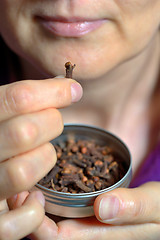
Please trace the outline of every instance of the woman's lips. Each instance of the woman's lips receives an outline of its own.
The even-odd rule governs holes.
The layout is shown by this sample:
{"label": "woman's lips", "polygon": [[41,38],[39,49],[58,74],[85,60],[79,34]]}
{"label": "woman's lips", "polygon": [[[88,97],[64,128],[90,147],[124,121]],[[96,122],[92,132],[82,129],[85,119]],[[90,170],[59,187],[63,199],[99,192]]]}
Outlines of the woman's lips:
{"label": "woman's lips", "polygon": [[78,20],[74,19],[70,20],[49,19],[45,18],[40,18],[40,21],[43,26],[48,30],[55,35],[65,37],[80,37],[91,32],[95,30],[108,21],[106,19],[90,20]]}

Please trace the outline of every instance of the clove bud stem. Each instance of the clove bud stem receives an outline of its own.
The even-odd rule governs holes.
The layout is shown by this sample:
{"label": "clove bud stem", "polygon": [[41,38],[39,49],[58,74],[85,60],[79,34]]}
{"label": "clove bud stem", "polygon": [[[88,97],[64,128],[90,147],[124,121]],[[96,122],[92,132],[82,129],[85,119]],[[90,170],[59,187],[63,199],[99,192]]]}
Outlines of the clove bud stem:
{"label": "clove bud stem", "polygon": [[71,62],[66,62],[65,64],[66,72],[66,76],[64,77],[68,78],[72,78],[73,69],[74,69],[76,65],[75,64],[73,65],[72,66]]}

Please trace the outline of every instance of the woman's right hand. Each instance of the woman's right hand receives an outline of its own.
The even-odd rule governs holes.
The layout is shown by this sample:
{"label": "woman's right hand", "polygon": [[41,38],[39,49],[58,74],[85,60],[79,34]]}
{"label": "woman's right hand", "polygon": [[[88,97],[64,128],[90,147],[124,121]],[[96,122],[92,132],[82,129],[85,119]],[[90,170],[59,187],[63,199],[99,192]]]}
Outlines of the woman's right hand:
{"label": "woman's right hand", "polygon": [[76,82],[74,80],[62,78],[54,78],[56,79],[36,80],[25,80],[6,85],[0,86],[0,172],[0,240],[17,240],[27,235],[36,230],[43,220],[44,216],[44,198],[41,192],[32,192],[21,207],[14,210],[10,211],[6,199],[15,195],[26,191],[30,189],[42,178],[49,172],[56,162],[56,154],[53,146],[49,141],[61,134],[63,127],[63,123],[61,115],[57,109],[67,106],[74,102],[76,102],[82,97],[82,87]]}

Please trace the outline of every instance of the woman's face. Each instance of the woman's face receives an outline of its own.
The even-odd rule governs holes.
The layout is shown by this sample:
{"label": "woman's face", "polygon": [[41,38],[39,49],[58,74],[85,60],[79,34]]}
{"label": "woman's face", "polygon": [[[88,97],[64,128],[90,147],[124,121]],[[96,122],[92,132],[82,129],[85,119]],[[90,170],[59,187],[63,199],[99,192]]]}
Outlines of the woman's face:
{"label": "woman's face", "polygon": [[119,64],[124,61],[131,58],[148,46],[158,29],[160,21],[160,0],[1,0],[0,15],[0,33],[10,47],[22,57],[26,59],[30,62],[37,68],[44,73],[52,76],[64,74],[64,62],[69,61],[76,64],[75,73],[75,78],[88,79],[101,77],[108,71],[112,69]]}

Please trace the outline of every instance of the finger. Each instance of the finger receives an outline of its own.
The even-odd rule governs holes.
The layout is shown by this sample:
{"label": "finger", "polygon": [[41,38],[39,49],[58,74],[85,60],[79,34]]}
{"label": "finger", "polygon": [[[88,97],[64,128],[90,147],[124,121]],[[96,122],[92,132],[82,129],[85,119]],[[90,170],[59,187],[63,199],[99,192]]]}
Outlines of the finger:
{"label": "finger", "polygon": [[25,201],[29,194],[29,193],[28,191],[24,191],[18,194],[16,194],[8,199],[7,200],[8,206],[10,210],[16,209],[17,208],[23,205],[24,201]]}
{"label": "finger", "polygon": [[43,110],[36,113],[22,115],[0,123],[0,162],[11,157],[30,150],[35,148],[44,143],[47,142],[61,134],[63,127],[63,121],[60,112],[56,109],[51,108],[49,109]]}
{"label": "finger", "polygon": [[21,207],[4,214],[0,217],[0,238],[3,240],[15,240],[20,239],[24,237],[34,231],[39,227],[42,222],[44,218],[44,198],[41,192],[39,191],[35,191],[37,192],[32,192]]}
{"label": "finger", "polygon": [[47,108],[56,107],[54,108],[59,108],[67,106],[74,102],[78,101],[82,95],[82,89],[80,85],[76,81],[69,79],[64,78],[62,79],[57,79],[35,80],[27,80],[21,81],[6,85],[0,87],[0,121],[4,120],[23,113],[28,113],[41,110]]}
{"label": "finger", "polygon": [[160,203],[159,205],[160,199],[160,183],[156,182],[152,182],[145,184],[138,188],[132,189],[123,189],[119,188],[107,193],[101,195],[95,200],[94,207],[95,214],[98,220],[104,223],[119,224],[125,224],[148,223],[152,222],[153,223],[157,222],[158,224],[160,221]]}
{"label": "finger", "polygon": [[45,240],[43,239],[50,240],[57,239],[58,235],[58,228],[55,222],[54,222],[46,216],[45,216],[43,221],[39,228],[31,234],[28,236],[33,240]]}
{"label": "finger", "polygon": [[[33,240],[42,240],[46,239],[48,240],[52,240],[56,238],[58,234],[58,228],[54,221],[49,218],[46,216],[45,216],[42,223],[38,228],[38,229],[28,236]],[[28,191],[25,191],[21,193],[14,196],[9,199],[8,200],[8,204],[10,208],[10,209],[14,209],[19,207],[23,204],[27,197],[28,197],[29,193]]]}
{"label": "finger", "polygon": [[97,221],[92,218],[88,218],[84,219],[66,220],[65,220],[57,224],[58,226],[58,237],[55,239],[62,240],[91,240],[95,239],[106,240],[139,240],[159,240],[159,224],[149,223],[142,224],[126,225],[121,226],[119,225],[111,225],[103,224]]}
{"label": "finger", "polygon": [[23,191],[31,189],[38,181],[42,178],[52,169],[55,164],[56,160],[56,153],[51,143],[47,143],[29,152],[20,155],[2,163],[1,162],[0,173],[0,197],[1,199],[8,198],[14,195]]}

